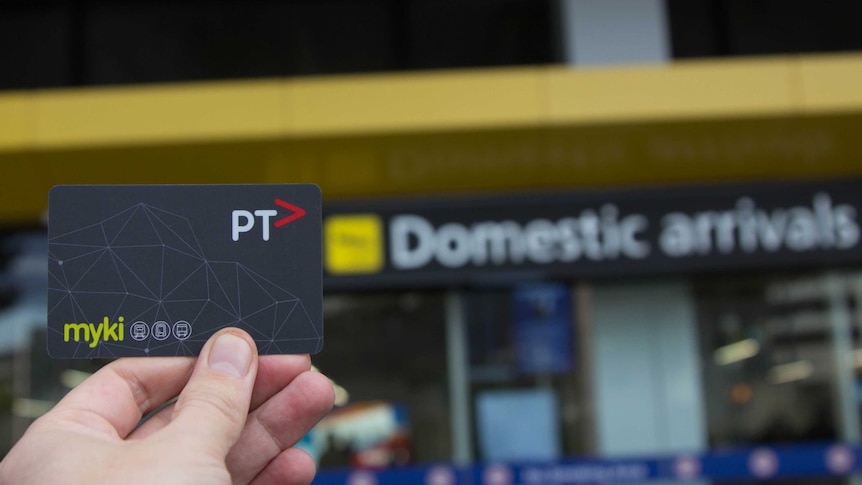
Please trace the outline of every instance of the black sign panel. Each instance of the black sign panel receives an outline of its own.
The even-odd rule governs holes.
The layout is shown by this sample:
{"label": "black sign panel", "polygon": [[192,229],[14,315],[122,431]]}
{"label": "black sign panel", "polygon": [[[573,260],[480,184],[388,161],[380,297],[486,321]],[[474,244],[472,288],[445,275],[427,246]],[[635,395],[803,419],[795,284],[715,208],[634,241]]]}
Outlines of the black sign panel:
{"label": "black sign panel", "polygon": [[862,179],[824,182],[759,184],[725,184],[619,191],[589,191],[555,194],[412,200],[373,204],[335,205],[325,208],[324,233],[325,287],[333,290],[371,287],[449,285],[491,282],[506,282],[549,277],[580,278],[615,274],[674,273],[721,269],[790,266],[862,261],[862,230],[858,216],[862,203]]}

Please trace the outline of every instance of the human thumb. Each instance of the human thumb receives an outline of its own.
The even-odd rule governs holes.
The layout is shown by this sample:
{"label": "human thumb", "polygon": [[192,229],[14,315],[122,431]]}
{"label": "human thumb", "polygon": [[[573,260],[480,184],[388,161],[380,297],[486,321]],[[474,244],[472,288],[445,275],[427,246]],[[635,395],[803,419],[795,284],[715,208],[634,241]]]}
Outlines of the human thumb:
{"label": "human thumb", "polygon": [[237,328],[229,328],[216,333],[204,346],[188,383],[179,396],[169,428],[176,434],[177,439],[192,448],[213,453],[216,458],[223,459],[240,435],[247,417],[258,364],[258,357],[255,343],[247,333]]}

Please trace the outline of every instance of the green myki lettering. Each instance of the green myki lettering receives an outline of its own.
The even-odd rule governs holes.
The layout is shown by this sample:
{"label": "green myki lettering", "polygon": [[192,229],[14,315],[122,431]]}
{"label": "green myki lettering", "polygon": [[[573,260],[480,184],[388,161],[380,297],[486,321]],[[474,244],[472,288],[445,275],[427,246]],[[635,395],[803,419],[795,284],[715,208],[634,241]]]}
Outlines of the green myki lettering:
{"label": "green myki lettering", "polygon": [[92,340],[90,343],[90,348],[94,348],[98,343],[104,329],[108,324],[108,317],[105,317],[103,322],[98,325],[91,323],[89,325],[90,329],[90,333]]}
{"label": "green myki lettering", "polygon": [[100,324],[90,323],[68,323],[64,325],[64,341],[89,342],[89,348],[95,348],[100,341],[115,341],[119,342],[124,340],[124,317],[119,317],[117,322],[111,323],[109,317],[105,316]]}
{"label": "green myki lettering", "polygon": [[90,331],[87,323],[68,323],[64,325],[64,341],[69,343],[70,339],[70,331],[74,331],[74,341],[79,342],[81,339],[81,334],[83,331],[83,341],[90,341]]}

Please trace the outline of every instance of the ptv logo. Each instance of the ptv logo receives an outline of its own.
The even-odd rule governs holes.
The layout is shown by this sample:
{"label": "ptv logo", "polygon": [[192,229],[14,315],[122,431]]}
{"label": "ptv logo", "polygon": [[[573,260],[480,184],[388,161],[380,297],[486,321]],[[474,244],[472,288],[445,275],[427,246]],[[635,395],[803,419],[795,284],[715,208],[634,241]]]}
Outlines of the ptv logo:
{"label": "ptv logo", "polygon": [[[247,210],[236,210],[232,211],[232,241],[238,241],[242,233],[250,232],[256,226],[256,218],[259,218],[262,224],[262,240],[268,241],[270,234],[270,219],[278,215],[278,211],[274,209],[259,209],[252,212]],[[272,225],[277,229],[306,215],[306,210],[277,198],[273,202],[278,206],[290,211],[290,215],[274,221]]]}

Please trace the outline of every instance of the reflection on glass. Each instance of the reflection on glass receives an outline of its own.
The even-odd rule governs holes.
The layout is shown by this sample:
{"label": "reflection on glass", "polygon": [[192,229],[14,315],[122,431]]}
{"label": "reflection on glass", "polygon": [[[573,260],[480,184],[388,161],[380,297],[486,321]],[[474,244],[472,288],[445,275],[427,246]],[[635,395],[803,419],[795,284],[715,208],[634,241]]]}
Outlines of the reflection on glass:
{"label": "reflection on glass", "polygon": [[695,286],[705,378],[709,439],[712,447],[798,441],[839,440],[835,400],[835,357],[828,311],[827,290],[819,275],[780,275],[770,276],[746,274],[735,276],[715,276],[698,279]]}

